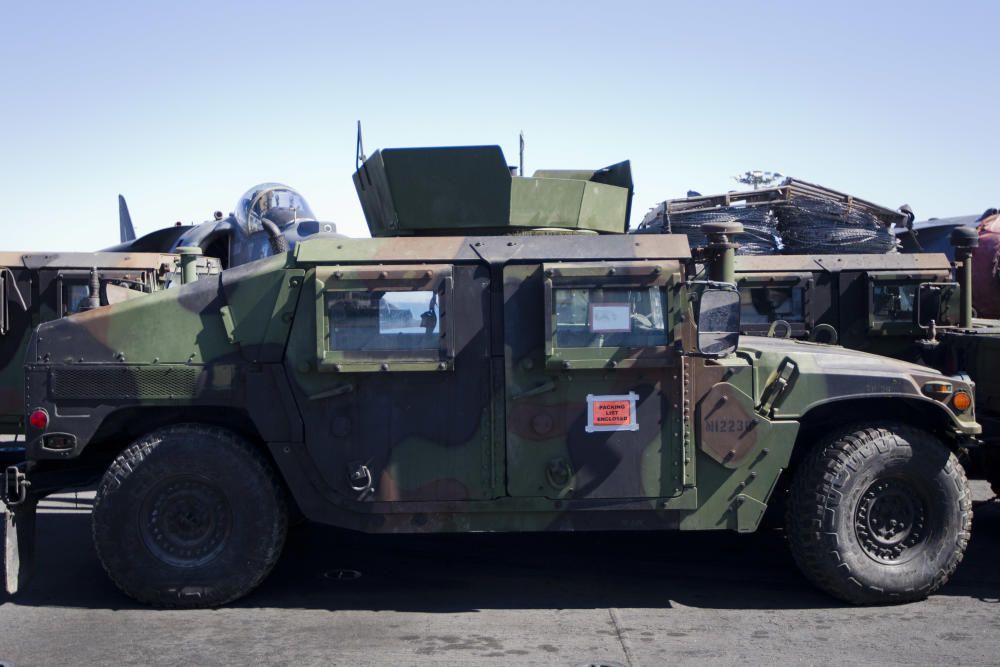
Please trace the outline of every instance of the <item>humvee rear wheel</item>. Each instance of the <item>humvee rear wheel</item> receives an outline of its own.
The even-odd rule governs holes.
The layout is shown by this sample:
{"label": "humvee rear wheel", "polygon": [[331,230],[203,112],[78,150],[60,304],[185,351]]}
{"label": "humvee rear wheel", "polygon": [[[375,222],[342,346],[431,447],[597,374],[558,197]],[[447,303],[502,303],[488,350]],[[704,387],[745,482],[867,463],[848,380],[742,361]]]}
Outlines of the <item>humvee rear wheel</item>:
{"label": "humvee rear wheel", "polygon": [[205,607],[221,605],[241,597],[257,586],[274,566],[281,552],[287,529],[286,498],[268,460],[243,439],[224,429],[189,424],[163,428],[137,440],[115,459],[98,487],[93,514],[93,535],[98,555],[110,577],[125,593],[142,602],[168,607]]}
{"label": "humvee rear wheel", "polygon": [[802,463],[793,482],[785,525],[794,559],[808,579],[837,598],[859,605],[920,600],[944,585],[962,559],[972,525],[971,499],[964,471],[954,455],[928,433],[896,423],[847,429],[812,451]]}

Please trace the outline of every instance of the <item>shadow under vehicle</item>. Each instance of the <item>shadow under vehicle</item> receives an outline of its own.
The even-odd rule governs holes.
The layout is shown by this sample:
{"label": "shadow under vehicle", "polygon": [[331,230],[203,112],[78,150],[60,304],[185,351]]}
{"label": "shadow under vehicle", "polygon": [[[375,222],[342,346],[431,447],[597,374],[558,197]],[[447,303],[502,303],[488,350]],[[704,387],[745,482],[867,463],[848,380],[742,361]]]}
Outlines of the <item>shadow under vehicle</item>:
{"label": "shadow under vehicle", "polygon": [[817,586],[850,603],[918,600],[943,586],[962,558],[972,522],[966,477],[955,456],[977,436],[970,382],[921,366],[845,349],[773,338],[741,337],[731,238],[739,225],[708,225],[707,278],[698,278],[685,236],[624,234],[632,187],[628,162],[595,171],[553,171],[513,178],[498,147],[379,150],[353,175],[372,239],[320,239],[180,288],[41,325],[26,356],[27,463],[7,470],[5,550],[8,589],[19,586],[18,563],[28,564],[36,502],[57,488],[99,480],[92,521],[96,552],[116,585],[139,601],[165,606],[194,607],[224,605],[257,587],[282,553],[291,507],[312,521],[373,533],[720,530],[754,531],[785,471],[791,475],[786,529],[796,563]]}

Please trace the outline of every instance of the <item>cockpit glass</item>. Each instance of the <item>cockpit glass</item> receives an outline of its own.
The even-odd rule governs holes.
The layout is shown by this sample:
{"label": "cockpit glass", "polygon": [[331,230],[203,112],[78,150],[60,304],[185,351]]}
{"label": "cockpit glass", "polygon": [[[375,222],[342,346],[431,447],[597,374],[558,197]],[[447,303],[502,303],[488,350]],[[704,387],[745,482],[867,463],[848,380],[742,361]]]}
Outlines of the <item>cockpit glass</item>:
{"label": "cockpit glass", "polygon": [[267,219],[280,227],[293,221],[314,220],[315,216],[303,196],[292,188],[277,183],[264,183],[248,190],[239,200],[234,213],[238,223],[249,233],[262,230],[262,219]]}

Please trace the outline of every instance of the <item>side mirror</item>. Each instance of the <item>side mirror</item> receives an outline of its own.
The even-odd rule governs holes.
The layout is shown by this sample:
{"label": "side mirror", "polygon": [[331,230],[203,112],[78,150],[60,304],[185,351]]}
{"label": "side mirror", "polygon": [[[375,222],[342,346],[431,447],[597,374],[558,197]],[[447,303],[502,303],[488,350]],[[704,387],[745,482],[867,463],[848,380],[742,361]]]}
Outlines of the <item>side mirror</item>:
{"label": "side mirror", "polygon": [[933,320],[937,326],[958,326],[960,319],[960,290],[957,283],[921,283],[918,292],[916,319],[918,327],[927,328]]}
{"label": "side mirror", "polygon": [[739,293],[735,286],[723,283],[710,285],[703,291],[698,303],[697,332],[697,345],[699,353],[709,356],[718,357],[726,356],[736,350],[739,340],[741,306]]}

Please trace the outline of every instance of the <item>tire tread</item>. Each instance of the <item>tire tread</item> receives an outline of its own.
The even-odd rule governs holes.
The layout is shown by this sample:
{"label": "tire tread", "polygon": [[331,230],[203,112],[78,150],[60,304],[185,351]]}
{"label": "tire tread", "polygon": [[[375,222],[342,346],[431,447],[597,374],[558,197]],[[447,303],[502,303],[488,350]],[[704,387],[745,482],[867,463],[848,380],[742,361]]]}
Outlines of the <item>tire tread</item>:
{"label": "tire tread", "polygon": [[[140,602],[163,608],[208,608],[224,605],[241,597],[258,586],[272,570],[280,555],[288,526],[288,504],[283,485],[269,460],[255,447],[238,435],[227,429],[195,423],[185,423],[159,429],[139,438],[118,455],[111,464],[98,486],[93,509],[92,536],[98,556],[104,570],[115,585],[126,594]],[[115,556],[102,550],[101,546],[99,518],[103,502],[133,474],[164,440],[171,436],[192,434],[210,437],[239,456],[244,456],[266,479],[277,509],[274,525],[270,527],[273,539],[268,541],[269,548],[263,557],[264,566],[257,570],[249,585],[225,588],[221,586],[213,589],[214,595],[208,599],[191,598],[156,590],[138,588],[121,579],[110,564]]]}
{"label": "tire tread", "polygon": [[793,557],[800,569],[814,584],[841,600],[854,604],[876,604],[890,602],[905,602],[923,599],[937,590],[949,579],[963,558],[971,534],[972,504],[965,471],[950,451],[943,471],[960,490],[961,523],[951,555],[925,586],[901,592],[888,592],[876,586],[862,584],[841,557],[835,535],[824,530],[831,504],[830,499],[839,496],[835,483],[839,472],[872,454],[866,453],[868,446],[884,451],[900,446],[943,446],[922,430],[896,423],[883,423],[874,425],[849,427],[813,449],[802,463],[793,481],[786,517],[786,528]]}

